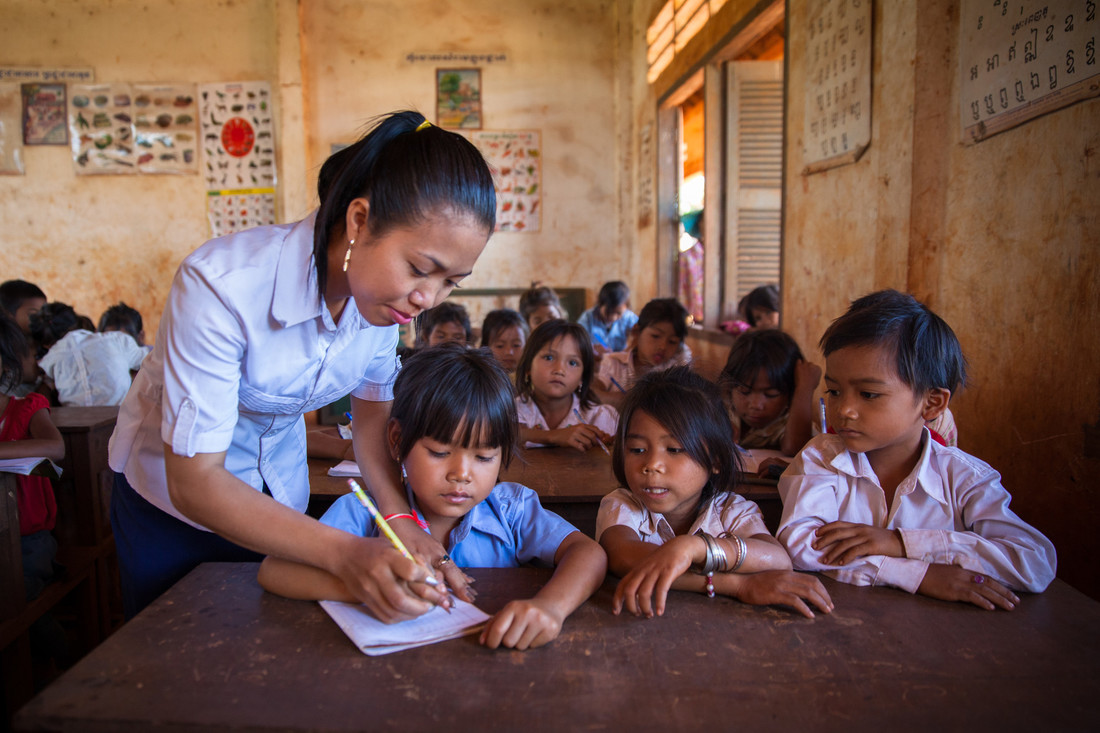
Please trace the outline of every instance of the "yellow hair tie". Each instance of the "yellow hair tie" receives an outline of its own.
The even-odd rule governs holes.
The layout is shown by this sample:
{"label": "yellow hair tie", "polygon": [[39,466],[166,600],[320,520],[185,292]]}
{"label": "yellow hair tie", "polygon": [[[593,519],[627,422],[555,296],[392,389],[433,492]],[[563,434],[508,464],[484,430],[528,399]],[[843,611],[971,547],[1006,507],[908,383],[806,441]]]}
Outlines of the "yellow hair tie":
{"label": "yellow hair tie", "polygon": [[430,122],[426,118],[416,129],[415,131],[418,132],[432,126]]}

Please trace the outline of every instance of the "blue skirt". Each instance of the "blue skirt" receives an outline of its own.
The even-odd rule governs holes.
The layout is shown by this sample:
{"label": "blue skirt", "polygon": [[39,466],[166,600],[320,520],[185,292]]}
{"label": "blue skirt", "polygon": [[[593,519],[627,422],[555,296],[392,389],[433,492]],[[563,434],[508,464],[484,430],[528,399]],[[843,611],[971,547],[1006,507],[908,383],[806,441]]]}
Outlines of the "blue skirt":
{"label": "blue skirt", "polygon": [[235,544],[213,533],[198,529],[163,511],[146,500],[131,487],[123,474],[116,472],[111,496],[110,517],[117,549],[124,614],[129,620],[202,562],[260,562],[263,555]]}

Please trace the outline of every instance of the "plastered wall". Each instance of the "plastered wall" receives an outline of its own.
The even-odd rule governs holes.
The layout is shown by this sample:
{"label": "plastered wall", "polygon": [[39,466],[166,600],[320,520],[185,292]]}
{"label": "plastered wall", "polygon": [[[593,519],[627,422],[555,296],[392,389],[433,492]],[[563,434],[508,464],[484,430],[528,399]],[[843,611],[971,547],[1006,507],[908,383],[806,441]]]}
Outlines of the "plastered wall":
{"label": "plastered wall", "polygon": [[[956,36],[957,2],[893,0],[874,5],[873,136],[870,149],[858,163],[806,177],[799,174],[803,105],[799,92],[805,70],[797,53],[790,54],[783,285],[783,324],[811,354],[827,322],[841,313],[850,299],[877,288],[892,287],[913,292],[952,324],[970,361],[971,383],[951,401],[960,429],[960,446],[1001,470],[1016,511],[1051,537],[1059,551],[1059,576],[1098,597],[1100,588],[1092,561],[1096,555],[1095,527],[1100,519],[1100,459],[1085,450],[1087,428],[1100,420],[1100,271],[1100,100],[1087,101],[1053,113],[974,145],[963,145],[957,127]],[[808,0],[792,0],[788,6],[789,48],[804,44],[802,22]]]}

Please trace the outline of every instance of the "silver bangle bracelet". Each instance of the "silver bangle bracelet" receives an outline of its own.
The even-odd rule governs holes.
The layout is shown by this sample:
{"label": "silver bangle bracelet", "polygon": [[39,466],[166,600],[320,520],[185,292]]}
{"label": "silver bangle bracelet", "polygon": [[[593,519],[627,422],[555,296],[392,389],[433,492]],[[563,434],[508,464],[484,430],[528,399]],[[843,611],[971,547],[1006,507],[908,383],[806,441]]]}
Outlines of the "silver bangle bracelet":
{"label": "silver bangle bracelet", "polygon": [[732,535],[731,538],[736,542],[738,550],[738,557],[734,566],[729,572],[737,572],[742,565],[747,555],[747,546],[744,540],[739,535]]}

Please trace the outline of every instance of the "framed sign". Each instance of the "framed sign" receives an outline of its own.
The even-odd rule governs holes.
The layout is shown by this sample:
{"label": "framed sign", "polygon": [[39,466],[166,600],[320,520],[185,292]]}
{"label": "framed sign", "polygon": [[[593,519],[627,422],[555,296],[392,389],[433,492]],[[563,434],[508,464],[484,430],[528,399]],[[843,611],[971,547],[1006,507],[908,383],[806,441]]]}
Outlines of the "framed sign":
{"label": "framed sign", "polygon": [[437,99],[436,124],[441,127],[455,129],[480,129],[482,125],[481,100],[481,69],[436,69]]}
{"label": "framed sign", "polygon": [[66,145],[68,141],[68,133],[66,111],[66,88],[64,84],[40,83],[28,83],[22,85],[23,113],[23,141],[25,145]]}

